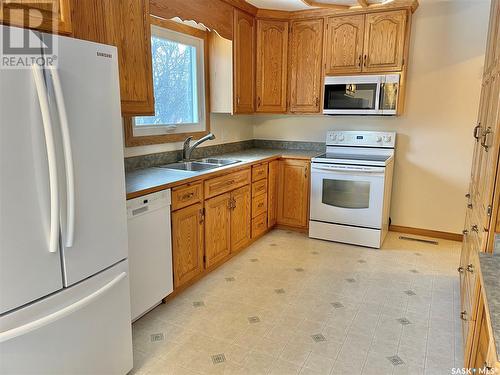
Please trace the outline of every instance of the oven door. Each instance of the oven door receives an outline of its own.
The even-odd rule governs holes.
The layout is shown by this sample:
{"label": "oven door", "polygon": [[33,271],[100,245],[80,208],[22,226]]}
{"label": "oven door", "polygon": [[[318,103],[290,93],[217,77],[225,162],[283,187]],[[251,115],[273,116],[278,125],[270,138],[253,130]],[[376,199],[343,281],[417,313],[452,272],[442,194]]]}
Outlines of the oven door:
{"label": "oven door", "polygon": [[380,229],[382,225],[382,218],[384,191],[384,179],[385,167],[377,167],[340,165],[313,163],[311,169],[312,182],[311,187],[311,209],[310,214],[311,220],[324,222],[356,226],[368,228]]}

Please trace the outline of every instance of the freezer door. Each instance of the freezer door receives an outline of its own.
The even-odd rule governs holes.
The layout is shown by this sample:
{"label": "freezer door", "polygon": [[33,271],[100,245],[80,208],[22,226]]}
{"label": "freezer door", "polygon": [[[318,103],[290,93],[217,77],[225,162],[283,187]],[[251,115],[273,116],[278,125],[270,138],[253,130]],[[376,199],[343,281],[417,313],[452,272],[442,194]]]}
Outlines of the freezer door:
{"label": "freezer door", "polygon": [[[63,37],[57,37],[58,51],[58,66],[55,72],[46,71],[48,90],[53,104],[53,117],[58,121],[60,153],[58,159],[66,168],[59,178],[66,183],[61,183],[61,239],[63,259],[64,283],[69,286],[99,272],[128,257],[123,144],[118,75],[117,52],[115,47]],[[65,142],[64,130],[67,126],[69,142]],[[74,204],[71,203],[71,194],[74,194]],[[65,114],[67,118],[67,125],[63,118]],[[67,158],[67,152],[71,152],[71,157]]]}
{"label": "freezer door", "polygon": [[132,340],[131,335],[128,272],[127,262],[124,261],[100,274],[33,304],[0,317],[0,374],[96,374],[123,375],[132,369]]}
{"label": "freezer door", "polygon": [[[53,240],[54,247],[49,250],[51,215],[51,201],[50,190],[56,188],[54,180],[50,186],[47,147],[39,100],[32,70],[28,69],[2,70],[0,72],[0,262],[0,314],[28,303],[62,288],[62,276],[58,243],[58,229]],[[7,27],[0,25],[0,33],[4,33]],[[57,169],[56,165],[51,166]]]}

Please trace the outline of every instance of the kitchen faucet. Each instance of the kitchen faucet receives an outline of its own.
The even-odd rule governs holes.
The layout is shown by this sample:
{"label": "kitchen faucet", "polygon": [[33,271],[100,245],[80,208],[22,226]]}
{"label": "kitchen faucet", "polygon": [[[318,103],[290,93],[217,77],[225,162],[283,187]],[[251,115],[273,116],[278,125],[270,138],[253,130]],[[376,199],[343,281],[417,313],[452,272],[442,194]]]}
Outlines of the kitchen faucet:
{"label": "kitchen faucet", "polygon": [[208,133],[207,135],[203,137],[198,140],[191,146],[190,147],[190,143],[193,137],[191,136],[187,138],[184,142],[183,149],[183,161],[190,161],[192,152],[193,152],[196,147],[202,143],[208,140],[214,140],[216,136],[212,133]]}

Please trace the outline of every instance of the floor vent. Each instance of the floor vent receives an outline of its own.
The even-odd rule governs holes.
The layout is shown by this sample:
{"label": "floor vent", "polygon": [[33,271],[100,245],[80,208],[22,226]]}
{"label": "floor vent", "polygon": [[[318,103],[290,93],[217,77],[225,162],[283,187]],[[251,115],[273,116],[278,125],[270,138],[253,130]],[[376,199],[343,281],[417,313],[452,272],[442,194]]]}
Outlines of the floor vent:
{"label": "floor vent", "polygon": [[248,319],[249,323],[254,324],[254,323],[258,323],[260,322],[260,318],[256,316],[251,316],[253,317],[248,317]]}
{"label": "floor vent", "polygon": [[193,306],[196,307],[201,307],[205,306],[205,303],[202,301],[195,301],[197,302],[193,302]]}
{"label": "floor vent", "polygon": [[227,282],[234,282],[235,280],[235,278],[233,277],[226,277],[225,280]]}
{"label": "floor vent", "polygon": [[395,366],[402,365],[405,363],[398,355],[394,355],[386,358]]}
{"label": "floor vent", "polygon": [[165,340],[164,339],[164,334],[162,333],[154,333],[156,334],[151,334],[151,342],[156,342]]}
{"label": "floor vent", "polygon": [[226,360],[225,354],[223,353],[220,354],[212,355],[212,360],[213,364],[217,364],[224,363]]}
{"label": "floor vent", "polygon": [[278,289],[275,289],[275,293],[278,294],[285,294],[285,290],[282,288]]}
{"label": "floor vent", "polygon": [[322,342],[326,341],[326,338],[321,334],[315,334],[311,336],[314,341],[317,342]]}
{"label": "floor vent", "polygon": [[425,243],[435,245],[439,245],[439,242],[434,240],[430,240],[424,239],[416,238],[405,236],[399,236],[399,239],[402,240],[412,241]]}
{"label": "floor vent", "polygon": [[412,323],[407,319],[405,318],[400,318],[396,320],[398,321],[398,322],[403,325],[408,325]]}
{"label": "floor vent", "polygon": [[342,308],[345,306],[342,303],[338,302],[334,302],[330,304],[336,309]]}

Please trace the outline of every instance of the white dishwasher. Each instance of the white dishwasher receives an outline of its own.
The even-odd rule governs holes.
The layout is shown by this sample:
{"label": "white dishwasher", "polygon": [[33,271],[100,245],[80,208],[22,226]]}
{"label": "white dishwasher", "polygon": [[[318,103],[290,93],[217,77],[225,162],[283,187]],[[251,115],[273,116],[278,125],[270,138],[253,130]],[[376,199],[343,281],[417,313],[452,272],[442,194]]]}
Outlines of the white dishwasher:
{"label": "white dishwasher", "polygon": [[133,322],[156,306],[161,303],[162,299],[173,291],[173,282],[170,208],[171,204],[171,190],[164,190],[127,201],[129,252],[131,314]]}

